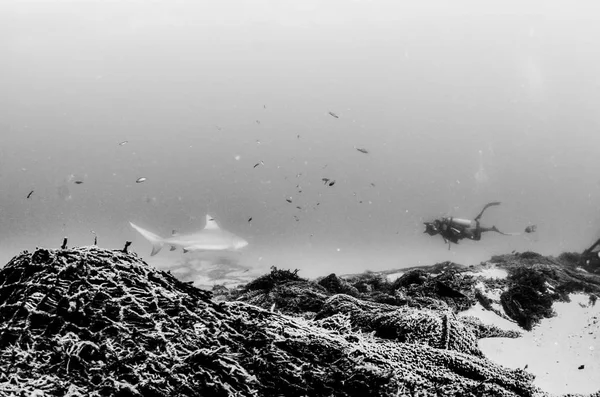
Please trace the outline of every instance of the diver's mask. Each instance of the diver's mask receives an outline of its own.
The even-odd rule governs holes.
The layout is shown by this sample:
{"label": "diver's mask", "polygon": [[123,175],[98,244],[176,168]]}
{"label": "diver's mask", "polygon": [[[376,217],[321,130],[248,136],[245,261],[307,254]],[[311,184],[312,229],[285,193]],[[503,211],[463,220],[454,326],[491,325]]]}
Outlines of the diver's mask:
{"label": "diver's mask", "polygon": [[439,220],[435,220],[434,222],[424,222],[425,228],[424,232],[422,233],[426,233],[432,236],[439,234],[441,232],[440,227],[441,226]]}

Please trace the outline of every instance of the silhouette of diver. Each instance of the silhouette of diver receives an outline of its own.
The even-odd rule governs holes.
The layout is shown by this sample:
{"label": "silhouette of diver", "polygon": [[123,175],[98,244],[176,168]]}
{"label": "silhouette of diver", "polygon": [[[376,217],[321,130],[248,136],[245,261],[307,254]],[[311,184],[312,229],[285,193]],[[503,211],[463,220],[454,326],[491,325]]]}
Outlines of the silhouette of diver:
{"label": "silhouette of diver", "polygon": [[449,217],[445,217],[437,219],[432,222],[424,222],[426,228],[424,232],[432,236],[440,234],[443,238],[445,243],[448,243],[448,250],[452,243],[458,244],[459,240],[466,238],[477,241],[481,240],[481,233],[492,231],[505,235],[514,235],[514,233],[503,233],[494,226],[490,227],[483,227],[480,223],[480,219],[487,208],[493,206],[500,205],[500,202],[492,202],[485,205],[481,211],[473,220]]}

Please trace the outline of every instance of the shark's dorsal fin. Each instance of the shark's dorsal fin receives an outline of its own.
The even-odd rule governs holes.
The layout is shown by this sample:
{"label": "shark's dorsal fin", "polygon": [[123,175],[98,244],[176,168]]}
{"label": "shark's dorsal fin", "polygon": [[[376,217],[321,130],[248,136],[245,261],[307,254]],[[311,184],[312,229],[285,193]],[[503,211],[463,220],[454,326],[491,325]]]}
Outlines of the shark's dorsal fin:
{"label": "shark's dorsal fin", "polygon": [[205,229],[209,230],[213,230],[220,229],[217,223],[213,217],[208,214],[206,216],[206,222]]}

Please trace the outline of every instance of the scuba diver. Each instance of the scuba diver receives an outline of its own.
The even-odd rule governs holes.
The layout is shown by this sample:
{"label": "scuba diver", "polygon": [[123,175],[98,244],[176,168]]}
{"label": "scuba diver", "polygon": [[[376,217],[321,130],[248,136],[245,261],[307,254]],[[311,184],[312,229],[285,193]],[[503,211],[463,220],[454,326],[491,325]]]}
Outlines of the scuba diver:
{"label": "scuba diver", "polygon": [[500,202],[493,202],[485,205],[481,212],[473,220],[449,217],[445,217],[437,219],[432,222],[424,222],[426,228],[424,232],[432,236],[440,234],[443,238],[445,243],[448,243],[448,250],[452,243],[458,244],[459,240],[466,238],[477,241],[481,240],[481,234],[484,232],[494,231],[503,235],[516,235],[513,233],[503,233],[494,226],[490,227],[484,227],[480,225],[480,219],[487,208],[493,206],[500,205]]}

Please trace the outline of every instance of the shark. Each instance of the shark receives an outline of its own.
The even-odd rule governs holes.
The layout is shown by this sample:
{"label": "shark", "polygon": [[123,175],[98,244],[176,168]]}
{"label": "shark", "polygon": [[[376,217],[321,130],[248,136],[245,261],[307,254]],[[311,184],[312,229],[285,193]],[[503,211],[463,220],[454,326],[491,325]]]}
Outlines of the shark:
{"label": "shark", "polygon": [[174,231],[171,237],[163,238],[130,222],[131,226],[152,244],[151,256],[157,255],[165,245],[170,246],[171,251],[182,248],[184,253],[191,252],[237,251],[247,246],[248,242],[244,239],[232,233],[220,228],[214,218],[207,214],[205,227],[198,232],[190,234],[179,234]]}

